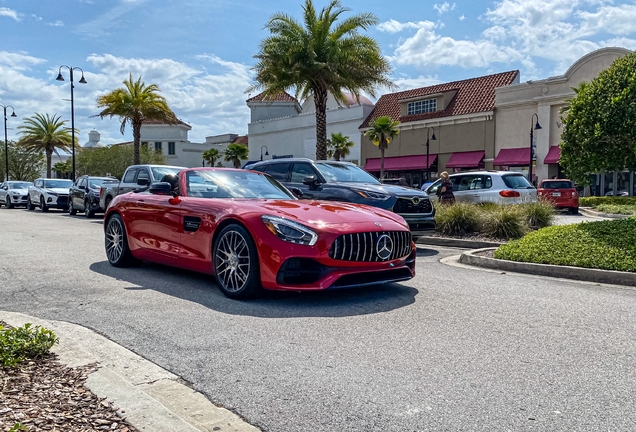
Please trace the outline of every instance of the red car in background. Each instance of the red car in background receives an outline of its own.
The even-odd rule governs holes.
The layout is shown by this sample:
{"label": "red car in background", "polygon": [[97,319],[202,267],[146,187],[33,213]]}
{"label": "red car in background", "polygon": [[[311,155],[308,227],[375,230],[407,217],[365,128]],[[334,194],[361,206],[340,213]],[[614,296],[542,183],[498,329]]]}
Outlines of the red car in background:
{"label": "red car in background", "polygon": [[567,179],[547,179],[540,182],[537,192],[538,198],[541,199],[548,200],[553,203],[556,208],[564,209],[568,209],[571,214],[578,214],[579,206],[579,195],[572,181]]}
{"label": "red car in background", "polygon": [[106,213],[104,221],[106,254],[110,264],[116,267],[126,267],[145,260],[215,275],[219,289],[230,298],[248,298],[257,295],[261,289],[302,291],[352,287],[408,280],[414,277],[416,250],[407,224],[402,217],[390,211],[364,205],[336,202],[300,200],[269,175],[248,170],[213,168],[183,169],[177,176],[170,175],[144,192],[131,192],[115,197]]}

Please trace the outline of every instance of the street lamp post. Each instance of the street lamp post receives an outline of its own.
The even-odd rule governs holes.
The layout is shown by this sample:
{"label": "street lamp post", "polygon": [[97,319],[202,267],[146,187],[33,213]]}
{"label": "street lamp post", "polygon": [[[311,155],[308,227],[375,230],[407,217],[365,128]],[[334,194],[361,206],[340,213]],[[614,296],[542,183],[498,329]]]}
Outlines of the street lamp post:
{"label": "street lamp post", "polygon": [[269,155],[267,146],[266,145],[262,145],[264,146],[261,146],[261,151],[260,160],[263,161],[263,148],[265,148],[266,152],[265,150],[265,155]]}
{"label": "street lamp post", "polygon": [[3,107],[4,115],[4,125],[5,147],[5,173],[6,181],[10,180],[9,179],[9,172],[8,151],[7,127],[7,108],[11,108],[12,112],[11,117],[17,117],[15,113],[14,108],[10,105],[0,105]]}
{"label": "street lamp post", "polygon": [[427,174],[426,181],[430,183],[430,173],[429,152],[429,146],[430,148],[429,139],[429,133],[432,128],[433,132],[432,137],[430,137],[430,140],[436,140],[435,134],[434,131],[434,127],[428,127],[427,131],[426,152],[426,156]]}
{"label": "street lamp post", "polygon": [[75,151],[75,138],[74,115],[74,94],[73,71],[77,70],[81,71],[82,75],[79,83],[84,84],[88,83],[87,82],[84,77],[84,73],[82,69],[78,67],[71,67],[64,65],[59,67],[58,75],[56,80],[61,81],[65,81],[61,73],[61,68],[66,68],[70,71],[71,94],[71,122],[72,144],[72,167],[71,180],[75,181],[76,166]]}
{"label": "street lamp post", "polygon": [[[534,136],[533,131],[543,129],[538,122],[538,116],[536,113],[532,115],[531,123],[530,138],[530,157],[529,166],[528,181],[533,185],[533,173],[534,149],[533,145],[534,143]],[[533,127],[534,119],[536,115],[536,123]]]}

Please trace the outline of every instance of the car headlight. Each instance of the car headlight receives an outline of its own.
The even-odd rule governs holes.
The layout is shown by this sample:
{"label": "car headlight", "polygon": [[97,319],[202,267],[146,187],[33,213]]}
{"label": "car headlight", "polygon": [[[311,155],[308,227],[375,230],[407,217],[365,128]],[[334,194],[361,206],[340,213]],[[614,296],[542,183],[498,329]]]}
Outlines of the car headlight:
{"label": "car headlight", "polygon": [[364,198],[369,199],[376,200],[385,201],[391,198],[391,195],[388,195],[375,192],[367,191],[356,189],[352,189],[352,191],[358,194]]}
{"label": "car headlight", "polygon": [[58,193],[52,192],[47,192],[48,195],[57,197],[58,195]]}
{"label": "car headlight", "polygon": [[290,220],[280,217],[264,215],[261,218],[263,222],[269,230],[273,234],[282,240],[297,244],[312,246],[316,243],[318,238],[317,234],[305,226]]}

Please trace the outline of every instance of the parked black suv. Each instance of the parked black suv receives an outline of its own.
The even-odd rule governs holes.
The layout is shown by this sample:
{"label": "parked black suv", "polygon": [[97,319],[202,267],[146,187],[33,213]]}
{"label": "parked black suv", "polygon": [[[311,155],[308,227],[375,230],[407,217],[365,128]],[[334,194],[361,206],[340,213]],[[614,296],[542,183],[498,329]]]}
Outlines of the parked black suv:
{"label": "parked black suv", "polygon": [[356,165],[347,162],[325,161],[315,161],[303,158],[290,158],[264,161],[250,165],[248,169],[267,173],[293,191],[302,193],[301,198],[321,200],[340,201],[365,204],[393,211],[403,217],[407,222],[414,237],[435,229],[434,208],[426,193],[412,188],[393,185],[382,184],[374,177]]}
{"label": "parked black suv", "polygon": [[70,215],[74,215],[79,211],[83,212],[87,218],[91,218],[95,213],[104,212],[99,203],[101,184],[105,181],[117,180],[112,177],[97,177],[84,175],[78,178],[70,189],[69,192],[68,211]]}

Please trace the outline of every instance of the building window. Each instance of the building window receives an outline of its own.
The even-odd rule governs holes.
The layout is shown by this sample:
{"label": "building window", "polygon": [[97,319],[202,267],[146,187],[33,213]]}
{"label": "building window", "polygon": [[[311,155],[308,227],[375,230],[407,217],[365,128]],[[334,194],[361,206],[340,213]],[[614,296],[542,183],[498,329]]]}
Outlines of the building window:
{"label": "building window", "polygon": [[407,106],[407,115],[419,114],[421,113],[436,112],[436,99],[429,99],[425,100],[413,102],[409,102]]}
{"label": "building window", "polygon": [[169,145],[168,152],[169,155],[175,155],[175,142],[169,142],[168,145]]}
{"label": "building window", "polygon": [[157,151],[161,152],[162,150],[162,142],[155,142],[155,151]]}

